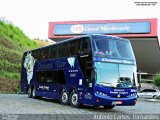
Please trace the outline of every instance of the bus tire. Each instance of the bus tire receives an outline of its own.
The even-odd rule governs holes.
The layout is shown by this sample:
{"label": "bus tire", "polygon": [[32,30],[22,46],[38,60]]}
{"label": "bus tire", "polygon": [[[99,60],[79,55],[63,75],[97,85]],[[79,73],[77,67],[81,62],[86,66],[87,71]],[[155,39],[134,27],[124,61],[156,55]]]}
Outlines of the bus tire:
{"label": "bus tire", "polygon": [[68,105],[69,103],[69,96],[66,90],[64,88],[61,92],[60,99],[60,103],[64,105]]}
{"label": "bus tire", "polygon": [[109,105],[111,106],[105,105],[107,106],[102,106],[106,109],[111,109],[115,107],[115,105]]}
{"label": "bus tire", "polygon": [[33,87],[32,90],[31,94],[32,92],[32,98],[37,98],[36,95],[36,87]]}
{"label": "bus tire", "polygon": [[32,98],[32,90],[29,86],[28,90],[27,94],[28,92],[28,97],[31,98]]}
{"label": "bus tire", "polygon": [[79,106],[81,105],[78,101],[78,95],[76,91],[74,89],[70,94],[69,99],[70,105],[75,108],[81,107]]}

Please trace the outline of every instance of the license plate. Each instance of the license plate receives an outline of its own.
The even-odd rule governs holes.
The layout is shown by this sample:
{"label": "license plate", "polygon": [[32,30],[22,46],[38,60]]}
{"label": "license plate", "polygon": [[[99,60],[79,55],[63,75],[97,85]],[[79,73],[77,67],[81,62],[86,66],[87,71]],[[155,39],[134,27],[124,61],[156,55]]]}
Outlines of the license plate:
{"label": "license plate", "polygon": [[115,101],[113,102],[111,103],[113,104],[122,104],[122,101]]}

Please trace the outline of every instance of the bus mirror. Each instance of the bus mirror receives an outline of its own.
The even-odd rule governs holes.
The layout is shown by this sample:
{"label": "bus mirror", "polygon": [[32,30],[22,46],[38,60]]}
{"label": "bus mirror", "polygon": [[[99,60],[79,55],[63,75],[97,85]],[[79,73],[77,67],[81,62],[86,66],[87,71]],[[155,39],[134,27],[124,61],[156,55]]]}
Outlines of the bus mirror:
{"label": "bus mirror", "polygon": [[81,51],[80,55],[86,55],[87,53],[88,52],[82,51]]}
{"label": "bus mirror", "polygon": [[79,50],[78,53],[80,55],[87,55],[88,54],[86,49],[82,49],[84,50]]}
{"label": "bus mirror", "polygon": [[91,84],[90,82],[88,87],[92,88],[90,87],[92,87],[92,82]]}
{"label": "bus mirror", "polygon": [[96,79],[96,71],[93,69],[91,72],[91,80],[93,83]]}

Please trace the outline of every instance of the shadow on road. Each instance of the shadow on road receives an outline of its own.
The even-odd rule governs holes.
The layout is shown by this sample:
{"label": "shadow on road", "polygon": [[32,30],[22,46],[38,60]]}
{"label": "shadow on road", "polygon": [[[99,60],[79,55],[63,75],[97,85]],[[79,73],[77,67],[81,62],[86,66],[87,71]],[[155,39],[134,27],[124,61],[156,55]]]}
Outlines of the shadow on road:
{"label": "shadow on road", "polygon": [[[94,112],[98,113],[98,112],[102,113],[103,112],[107,112],[105,113],[110,112],[110,113],[121,112],[115,109],[116,107],[115,105],[115,108],[111,109],[107,109],[102,107],[104,106],[96,106],[98,107],[95,106],[83,105],[78,108],[74,108],[72,109],[86,110],[84,111]],[[43,101],[51,103],[58,104],[62,106],[67,106],[71,108],[73,108],[69,105],[62,105],[59,100],[55,100],[47,98],[38,98],[40,99],[35,99],[38,100]]]}

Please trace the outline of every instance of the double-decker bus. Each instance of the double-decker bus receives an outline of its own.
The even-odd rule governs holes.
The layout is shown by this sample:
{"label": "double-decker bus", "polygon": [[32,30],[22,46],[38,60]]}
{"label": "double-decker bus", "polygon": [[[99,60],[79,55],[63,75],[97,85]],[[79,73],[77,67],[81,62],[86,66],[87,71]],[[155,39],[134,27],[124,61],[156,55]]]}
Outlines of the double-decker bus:
{"label": "double-decker bus", "polygon": [[136,62],[132,48],[130,42],[126,39],[113,36],[101,35],[82,35],[82,36],[69,39],[59,42],[55,44],[40,48],[25,52],[23,56],[21,71],[21,82],[20,84],[22,92],[28,93],[28,96],[34,98],[42,97],[54,99],[58,99],[61,104],[68,105],[70,104],[73,107],[79,107],[80,105],[84,105],[103,106],[110,109],[116,106],[132,106],[136,104],[137,96],[137,88],[138,84],[137,79],[137,69]]}

